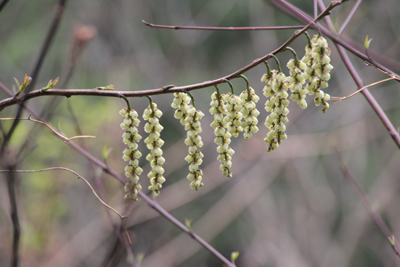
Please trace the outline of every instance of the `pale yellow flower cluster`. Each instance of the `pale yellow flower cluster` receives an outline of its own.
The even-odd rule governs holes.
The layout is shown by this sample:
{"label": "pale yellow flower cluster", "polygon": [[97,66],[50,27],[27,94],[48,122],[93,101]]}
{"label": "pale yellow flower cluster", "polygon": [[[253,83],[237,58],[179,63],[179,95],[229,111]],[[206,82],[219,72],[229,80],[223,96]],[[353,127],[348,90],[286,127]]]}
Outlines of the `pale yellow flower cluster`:
{"label": "pale yellow flower cluster", "polygon": [[329,94],[324,93],[323,89],[328,87],[328,82],[330,78],[330,72],[333,67],[330,63],[330,55],[331,51],[328,46],[326,39],[321,36],[315,35],[311,40],[311,48],[308,44],[306,47],[306,53],[302,59],[302,62],[306,64],[304,68],[304,78],[309,80],[306,86],[309,94],[311,95],[315,93],[314,101],[317,106],[322,105],[323,107],[324,114],[330,106],[327,102],[330,98]]}
{"label": "pale yellow flower cluster", "polygon": [[202,159],[204,156],[202,152],[197,149],[203,146],[202,137],[199,135],[202,131],[200,120],[204,115],[204,113],[197,109],[192,105],[190,103],[191,100],[187,93],[181,92],[179,93],[174,93],[175,97],[171,106],[176,109],[175,114],[175,118],[180,119],[181,124],[185,125],[185,129],[187,132],[187,138],[185,139],[185,143],[188,147],[188,155],[184,158],[189,164],[189,173],[186,178],[191,182],[189,187],[194,188],[197,190],[204,185],[202,182],[202,178],[203,172],[199,167],[203,161]]}
{"label": "pale yellow flower cluster", "polygon": [[123,152],[123,160],[130,162],[125,168],[125,176],[129,179],[124,188],[127,193],[125,196],[125,199],[131,199],[137,201],[137,194],[142,188],[139,182],[139,175],[144,171],[139,165],[139,159],[142,155],[138,148],[138,143],[142,138],[138,132],[137,126],[139,125],[140,121],[139,121],[137,112],[134,110],[129,111],[125,108],[120,111],[119,114],[125,118],[123,122],[120,126],[125,131],[123,135],[123,142],[128,146]]}
{"label": "pale yellow flower cluster", "polygon": [[232,172],[230,168],[232,165],[232,155],[234,154],[234,150],[228,146],[231,142],[231,134],[226,129],[228,126],[228,122],[223,118],[227,113],[226,107],[224,103],[223,97],[216,92],[214,92],[211,97],[212,100],[210,104],[211,105],[210,112],[215,117],[211,125],[214,129],[214,133],[216,137],[214,141],[218,146],[217,151],[219,154],[218,159],[221,163],[220,168],[224,174],[230,178],[232,177]]}
{"label": "pale yellow flower cluster", "polygon": [[243,91],[240,95],[241,102],[242,108],[241,112],[243,115],[243,119],[242,126],[244,133],[244,139],[247,140],[251,138],[252,137],[252,133],[254,133],[258,132],[259,128],[257,126],[258,121],[257,117],[260,113],[256,108],[256,103],[258,102],[259,98],[255,93],[254,89],[250,87],[248,91]]}
{"label": "pale yellow flower cluster", "polygon": [[164,171],[163,165],[166,159],[162,156],[163,152],[161,148],[165,142],[160,138],[160,134],[164,127],[159,123],[159,119],[162,115],[162,111],[157,108],[157,104],[151,103],[152,106],[147,107],[144,111],[143,118],[144,120],[149,121],[145,124],[144,131],[150,135],[144,140],[150,152],[145,158],[150,162],[152,169],[148,174],[148,176],[150,179],[150,185],[148,189],[153,191],[157,195],[159,194],[163,184],[166,180],[163,175]]}
{"label": "pale yellow flower cluster", "polygon": [[277,71],[273,70],[273,71],[262,77],[262,81],[267,83],[263,90],[264,95],[268,98],[265,105],[265,109],[271,113],[266,119],[265,124],[269,130],[268,134],[264,140],[268,145],[267,150],[269,152],[278,148],[281,141],[287,139],[286,130],[286,124],[289,120],[288,121],[287,114],[289,113],[288,104],[289,106],[288,93],[289,84],[287,81],[286,76],[282,72],[278,73]]}

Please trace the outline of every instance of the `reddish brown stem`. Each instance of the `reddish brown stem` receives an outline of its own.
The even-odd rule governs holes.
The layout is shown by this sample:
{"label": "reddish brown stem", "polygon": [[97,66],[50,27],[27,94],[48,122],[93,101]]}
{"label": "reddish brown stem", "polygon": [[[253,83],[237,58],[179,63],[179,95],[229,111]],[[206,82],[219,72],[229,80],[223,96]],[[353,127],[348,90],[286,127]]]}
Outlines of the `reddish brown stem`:
{"label": "reddish brown stem", "polygon": [[265,30],[278,30],[297,29],[301,29],[305,26],[282,26],[260,27],[219,27],[197,26],[176,26],[164,25],[152,24],[147,22],[143,20],[142,22],[147,26],[154,28],[172,29],[177,30],[203,30],[224,31],[244,31]]}
{"label": "reddish brown stem", "polygon": [[381,231],[386,237],[389,241],[393,249],[398,256],[400,256],[400,252],[399,249],[400,247],[393,234],[388,227],[379,213],[376,212],[368,198],[346,164],[338,151],[336,151],[336,155],[342,172],[344,176],[350,184],[360,199],[362,203],[369,212],[372,218]]}

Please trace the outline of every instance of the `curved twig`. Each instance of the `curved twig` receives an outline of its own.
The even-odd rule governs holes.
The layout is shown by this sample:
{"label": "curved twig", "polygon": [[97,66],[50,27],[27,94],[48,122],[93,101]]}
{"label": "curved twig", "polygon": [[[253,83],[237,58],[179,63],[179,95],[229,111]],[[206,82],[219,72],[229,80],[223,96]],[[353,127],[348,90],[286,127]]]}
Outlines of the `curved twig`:
{"label": "curved twig", "polygon": [[381,83],[386,82],[391,80],[395,80],[397,78],[391,77],[393,78],[389,78],[378,81],[367,85],[357,90],[351,94],[347,96],[343,97],[331,97],[331,99],[327,101],[338,101],[335,104],[342,101],[343,100],[347,99],[361,92],[361,91],[365,89]]}
{"label": "curved twig", "polygon": [[37,170],[0,170],[0,173],[7,172],[27,173],[32,173],[48,171],[53,170],[62,170],[67,171],[74,174],[79,179],[81,179],[89,186],[93,193],[100,202],[106,207],[111,210],[118,215],[121,219],[122,220],[128,217],[122,215],[117,211],[109,205],[102,200],[95,191],[93,187],[91,185],[84,177],[80,175],[76,172],[70,169],[63,167],[50,167],[52,168],[48,168]]}
{"label": "curved twig", "polygon": [[39,120],[32,119],[30,114],[30,116],[29,117],[25,119],[26,118],[0,118],[0,121],[13,120],[26,120],[34,122],[39,123],[46,126],[47,127],[54,133],[61,138],[65,140],[66,144],[67,143],[71,140],[81,138],[96,138],[95,136],[87,135],[80,135],[69,138],[65,136],[58,132],[54,129],[47,123]]}

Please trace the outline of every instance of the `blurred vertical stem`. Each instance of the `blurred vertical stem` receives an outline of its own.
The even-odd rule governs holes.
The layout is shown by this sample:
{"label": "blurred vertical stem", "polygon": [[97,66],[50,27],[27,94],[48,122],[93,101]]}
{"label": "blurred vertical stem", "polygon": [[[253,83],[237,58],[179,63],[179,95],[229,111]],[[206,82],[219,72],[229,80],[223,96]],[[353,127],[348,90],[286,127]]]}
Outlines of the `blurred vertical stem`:
{"label": "blurred vertical stem", "polygon": [[16,185],[15,183],[16,181],[15,172],[12,171],[15,170],[15,165],[7,165],[7,169],[11,171],[6,174],[7,188],[10,204],[10,214],[12,225],[13,230],[12,243],[11,258],[11,262],[10,266],[15,267],[19,266],[19,250],[20,238],[21,234],[18,214],[18,210],[16,198],[16,193],[15,189]]}
{"label": "blurred vertical stem", "polygon": [[342,172],[344,176],[350,184],[360,199],[365,208],[367,209],[371,216],[374,221],[381,231],[389,241],[392,247],[396,254],[400,257],[400,253],[399,249],[400,247],[393,234],[382,218],[378,212],[376,212],[366,195],[346,164],[345,163],[340,153],[336,150],[336,156],[339,162],[340,167]]}
{"label": "blurred vertical stem", "polygon": [[9,1],[10,0],[3,0],[1,4],[0,5],[0,13],[2,10]]}
{"label": "blurred vertical stem", "polygon": [[32,82],[28,86],[24,92],[25,96],[19,106],[16,117],[7,134],[2,143],[0,150],[0,159],[6,151],[7,145],[19,122],[18,120],[21,116],[23,108],[23,104],[25,103],[26,99],[26,94],[30,92],[34,88],[38,76],[45,58],[49,50],[51,44],[54,38],[64,12],[67,0],[60,0],[58,4],[56,9],[56,13],[50,28],[43,45],[40,54],[33,71],[32,75],[30,75],[32,78]]}

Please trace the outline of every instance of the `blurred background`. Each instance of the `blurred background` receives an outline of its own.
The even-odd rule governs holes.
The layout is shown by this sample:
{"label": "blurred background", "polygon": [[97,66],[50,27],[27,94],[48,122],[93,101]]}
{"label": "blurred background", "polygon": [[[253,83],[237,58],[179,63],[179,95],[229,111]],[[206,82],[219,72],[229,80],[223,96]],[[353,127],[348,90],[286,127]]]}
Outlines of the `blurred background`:
{"label": "blurred background", "polygon": [[[153,100],[164,113],[162,117],[166,179],[157,202],[180,221],[192,220],[192,229],[228,258],[233,250],[241,253],[236,263],[240,266],[399,266],[400,261],[341,171],[335,150],[340,154],[357,181],[396,237],[400,237],[400,154],[396,145],[370,106],[361,94],[331,106],[326,114],[308,98],[309,107],[303,111],[293,102],[289,107],[288,137],[276,151],[267,153],[264,138],[268,131],[263,124],[267,115],[260,79],[266,68],[261,65],[245,73],[260,99],[258,103],[260,131],[247,142],[241,136],[233,141],[233,178],[223,177],[219,168],[213,130],[209,126],[213,119],[208,110],[213,87],[192,91],[198,108],[206,114],[202,121],[204,146],[203,181],[205,185],[197,192],[189,187],[184,127],[173,117],[172,94],[154,96]],[[35,89],[44,87],[50,79],[61,78],[56,88],[87,89],[113,84],[117,90],[135,91],[158,88],[169,84],[186,85],[218,78],[231,73],[274,50],[293,34],[294,30],[241,32],[165,30],[146,27],[141,20],[157,24],[195,26],[281,26],[301,25],[266,1],[211,0],[207,1],[185,0],[138,0],[96,1],[68,1],[59,29],[37,80]],[[16,174],[18,211],[21,225],[21,266],[131,266],[113,228],[121,221],[115,214],[109,214],[85,184],[70,173],[59,171],[29,174]],[[21,121],[10,143],[8,157],[18,159],[17,169],[38,169],[59,166],[73,169],[95,186],[96,192],[103,185],[108,204],[129,217],[126,221],[132,241],[132,250],[136,258],[143,258],[141,266],[222,266],[219,260],[155,211],[141,199],[137,202],[123,201],[124,192],[121,183],[103,172],[47,129],[28,121]],[[127,106],[122,99],[88,96],[43,97],[30,100],[28,104],[33,110],[47,117],[52,125],[70,137],[78,134],[95,135],[96,138],[75,141],[101,160],[104,147],[112,149],[106,163],[123,176],[124,168],[120,109]],[[22,81],[24,75],[32,72],[52,20],[58,0],[15,0],[9,2],[0,15],[0,82],[9,88],[15,87],[13,76]],[[400,73],[399,2],[395,0],[373,1],[363,1],[344,33],[344,37],[362,45],[366,35],[373,39],[370,50],[384,57],[381,62]],[[0,266],[9,266],[12,238],[12,227],[5,175],[1,174],[0,185]],[[399,83],[387,82],[371,88],[371,92],[397,128],[400,124]],[[346,96],[358,89],[330,41],[333,70],[329,88],[324,91],[333,96]],[[388,77],[351,55],[352,61],[366,85]],[[352,0],[332,10],[331,18],[338,29],[354,5]],[[131,106],[141,114],[148,104],[147,98],[130,98]],[[307,39],[302,36],[290,45],[302,58]],[[294,0],[290,2],[313,15],[313,1]],[[141,182],[145,193],[149,184],[146,174],[151,168],[142,156],[143,172]],[[291,52],[278,54],[284,71],[288,75],[286,63],[291,57]],[[17,106],[1,110],[0,117],[15,117]],[[232,80],[237,95],[246,88],[242,79]],[[7,132],[12,122],[1,122],[1,132]],[[220,85],[221,92],[229,92],[229,86]],[[141,143],[140,150],[146,155],[146,147]],[[10,96],[0,91],[1,100]],[[270,60],[271,67],[276,68],[276,63]]]}

